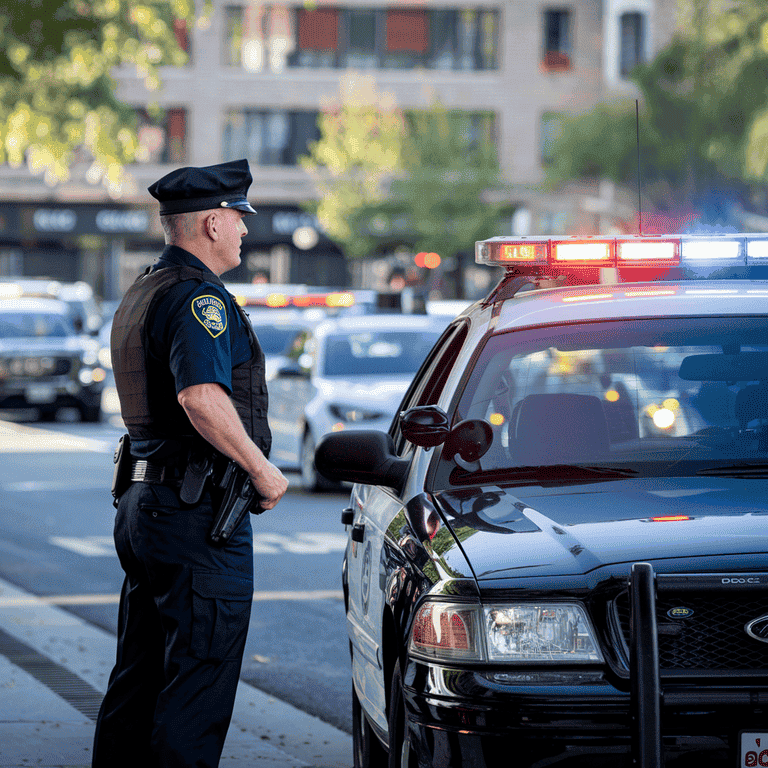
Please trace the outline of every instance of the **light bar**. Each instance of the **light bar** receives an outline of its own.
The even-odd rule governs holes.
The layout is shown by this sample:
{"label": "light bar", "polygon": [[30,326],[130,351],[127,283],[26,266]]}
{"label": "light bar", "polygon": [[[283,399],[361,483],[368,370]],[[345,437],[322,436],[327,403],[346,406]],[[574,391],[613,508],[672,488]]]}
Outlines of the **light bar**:
{"label": "light bar", "polygon": [[613,266],[613,243],[609,241],[565,241],[565,242],[551,242],[551,260],[555,263],[565,263],[572,265]]}
{"label": "light bar", "polygon": [[502,236],[476,242],[475,263],[511,268],[537,266],[574,267],[661,268],[688,265],[692,268],[754,265],[759,264],[768,265],[768,234],[695,235],[633,236],[594,238],[553,236],[518,237]]}

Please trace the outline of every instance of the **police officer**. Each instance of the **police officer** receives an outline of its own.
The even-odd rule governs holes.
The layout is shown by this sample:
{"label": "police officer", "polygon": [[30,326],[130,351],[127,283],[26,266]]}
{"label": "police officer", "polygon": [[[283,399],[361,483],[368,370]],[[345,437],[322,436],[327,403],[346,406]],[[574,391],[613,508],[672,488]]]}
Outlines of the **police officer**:
{"label": "police officer", "polygon": [[245,197],[252,180],[246,159],[207,167],[188,167],[171,172],[148,189],[158,201],[167,244],[158,261],[128,289],[115,315],[111,341],[114,372],[124,421],[130,437],[130,483],[119,497],[114,534],[116,547],[125,576],[119,611],[117,658],[96,725],[93,768],[217,766],[231,717],[249,620],[253,586],[253,554],[250,515],[246,515],[224,546],[213,546],[208,536],[220,497],[210,482],[190,469],[190,455],[216,455],[234,460],[247,472],[266,510],[274,508],[288,487],[284,476],[267,460],[270,444],[263,354],[249,322],[218,277],[240,263],[241,238],[247,233],[244,217],[255,212]]}

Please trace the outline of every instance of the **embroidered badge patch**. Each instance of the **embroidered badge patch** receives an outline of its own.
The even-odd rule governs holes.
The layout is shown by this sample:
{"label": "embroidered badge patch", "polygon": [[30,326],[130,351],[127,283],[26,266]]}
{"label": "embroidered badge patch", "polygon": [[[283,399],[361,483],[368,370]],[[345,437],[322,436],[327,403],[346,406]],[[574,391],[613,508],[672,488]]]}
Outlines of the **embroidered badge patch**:
{"label": "embroidered badge patch", "polygon": [[222,300],[215,296],[209,295],[205,295],[194,298],[191,305],[192,312],[196,319],[203,325],[214,339],[226,331],[227,323],[226,309]]}

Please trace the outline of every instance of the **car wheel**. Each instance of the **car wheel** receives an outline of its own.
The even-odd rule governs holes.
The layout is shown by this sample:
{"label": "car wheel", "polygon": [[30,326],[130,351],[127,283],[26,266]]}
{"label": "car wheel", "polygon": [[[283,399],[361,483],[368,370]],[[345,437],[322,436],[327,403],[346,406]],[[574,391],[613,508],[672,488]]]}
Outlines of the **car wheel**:
{"label": "car wheel", "polygon": [[353,742],[353,758],[354,768],[387,768],[387,756],[386,752],[378,740],[365,716],[353,685],[352,690],[352,720]]}
{"label": "car wheel", "polygon": [[84,422],[93,423],[100,422],[102,414],[100,404],[95,406],[81,406],[80,409],[81,420]]}
{"label": "car wheel", "polygon": [[390,691],[390,708],[388,721],[389,739],[389,749],[388,768],[415,768],[418,763],[411,741],[411,730],[407,727],[405,703],[400,663],[399,660],[394,667]]}

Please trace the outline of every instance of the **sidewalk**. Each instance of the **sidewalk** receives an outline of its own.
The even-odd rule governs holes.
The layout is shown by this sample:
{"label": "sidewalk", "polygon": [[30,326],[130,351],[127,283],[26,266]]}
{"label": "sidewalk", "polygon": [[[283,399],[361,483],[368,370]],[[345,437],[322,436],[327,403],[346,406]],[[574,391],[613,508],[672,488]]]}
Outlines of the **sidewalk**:
{"label": "sidewalk", "polygon": [[[61,767],[76,768],[90,766],[94,721],[115,656],[114,636],[0,579],[0,765],[4,768],[44,768]],[[234,714],[221,762],[222,767],[236,765],[258,768],[347,768],[352,765],[352,741],[350,736],[242,682],[239,686]]]}

